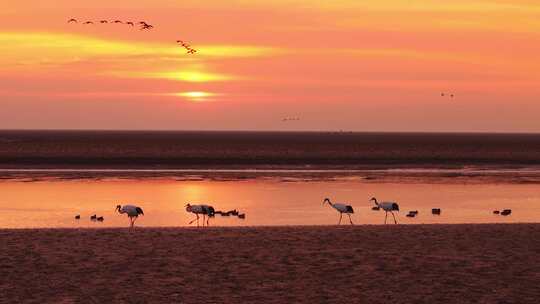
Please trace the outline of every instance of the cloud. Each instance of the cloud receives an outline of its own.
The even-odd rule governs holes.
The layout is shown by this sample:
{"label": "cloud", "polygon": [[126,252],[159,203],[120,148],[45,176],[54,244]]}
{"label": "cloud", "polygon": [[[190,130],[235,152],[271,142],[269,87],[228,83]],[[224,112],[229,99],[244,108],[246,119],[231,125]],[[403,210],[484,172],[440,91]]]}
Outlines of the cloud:
{"label": "cloud", "polygon": [[65,64],[77,61],[105,58],[111,60],[115,58],[121,59],[145,56],[147,58],[164,58],[169,60],[172,56],[180,59],[197,60],[228,58],[246,58],[276,55],[279,50],[270,47],[243,45],[222,45],[202,44],[195,47],[200,51],[194,55],[185,54],[185,50],[174,43],[156,42],[140,42],[105,39],[89,36],[60,33],[36,32],[0,32],[0,64],[7,66],[14,66],[22,64],[29,65],[38,65],[44,62],[52,65]]}

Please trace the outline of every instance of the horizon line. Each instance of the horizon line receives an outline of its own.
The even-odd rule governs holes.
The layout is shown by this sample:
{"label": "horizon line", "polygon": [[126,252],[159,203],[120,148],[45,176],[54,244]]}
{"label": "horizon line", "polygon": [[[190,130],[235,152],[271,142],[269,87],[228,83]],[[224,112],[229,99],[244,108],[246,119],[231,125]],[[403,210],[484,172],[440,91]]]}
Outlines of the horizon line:
{"label": "horizon line", "polygon": [[78,129],[58,129],[54,128],[34,129],[8,128],[4,129],[0,128],[0,133],[3,132],[129,132],[172,133],[176,132],[181,133],[194,133],[198,132],[203,133],[324,133],[367,134],[450,134],[477,135],[540,135],[540,132],[491,131],[417,131],[413,130],[409,131],[383,131],[367,130],[365,131],[341,129],[337,130],[260,130],[238,129],[217,130],[211,129],[204,130],[190,129],[92,129],[88,128]]}

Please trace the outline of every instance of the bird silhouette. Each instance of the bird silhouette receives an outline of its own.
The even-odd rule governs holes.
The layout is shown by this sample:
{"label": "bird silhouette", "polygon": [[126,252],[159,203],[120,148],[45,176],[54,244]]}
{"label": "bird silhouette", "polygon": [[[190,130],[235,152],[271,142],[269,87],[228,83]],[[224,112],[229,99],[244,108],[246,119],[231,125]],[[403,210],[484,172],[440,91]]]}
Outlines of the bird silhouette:
{"label": "bird silhouette", "polygon": [[418,215],[418,211],[409,211],[409,213],[405,216],[413,218],[417,216]]}
{"label": "bird silhouette", "polygon": [[75,218],[76,220],[80,220],[81,216],[80,215],[76,215]]}
{"label": "bird silhouette", "polygon": [[76,19],[72,18],[70,19],[69,19],[67,23],[78,23],[78,21]]}
{"label": "bird silhouette", "polygon": [[504,209],[501,213],[500,211],[500,215],[507,216],[511,214],[512,212],[512,210],[510,209]]}
{"label": "bird silhouette", "polygon": [[113,20],[113,23],[118,24],[118,23],[122,24],[123,22],[119,20],[115,20],[114,22]]}
{"label": "bird silhouette", "polygon": [[100,23],[105,24],[109,22],[106,20],[101,20]]}
{"label": "bird silhouette", "polygon": [[93,24],[95,24],[91,21],[87,21],[83,23],[84,25]]}
{"label": "bird silhouette", "polygon": [[130,21],[129,21],[124,24],[128,25],[131,25],[133,28],[134,24],[134,23]]}
{"label": "bird silhouette", "polygon": [[189,54],[193,54],[198,51],[194,49],[190,49],[186,52]]}

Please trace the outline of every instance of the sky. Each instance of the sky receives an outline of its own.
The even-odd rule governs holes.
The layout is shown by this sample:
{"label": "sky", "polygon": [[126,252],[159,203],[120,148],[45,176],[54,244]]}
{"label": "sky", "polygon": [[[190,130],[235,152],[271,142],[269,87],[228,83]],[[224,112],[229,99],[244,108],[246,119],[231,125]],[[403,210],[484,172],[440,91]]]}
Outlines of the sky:
{"label": "sky", "polygon": [[[237,130],[255,130],[477,132],[540,132],[540,2],[529,0],[386,0],[382,1],[334,0],[219,1],[215,0],[54,0],[20,0],[0,2],[0,129]],[[100,24],[98,20],[145,21],[155,27],[151,30],[143,31],[125,24]],[[198,53],[188,55],[176,40],[186,40]],[[71,18],[79,19],[79,23],[66,23]],[[83,25],[88,19],[98,24]]]}

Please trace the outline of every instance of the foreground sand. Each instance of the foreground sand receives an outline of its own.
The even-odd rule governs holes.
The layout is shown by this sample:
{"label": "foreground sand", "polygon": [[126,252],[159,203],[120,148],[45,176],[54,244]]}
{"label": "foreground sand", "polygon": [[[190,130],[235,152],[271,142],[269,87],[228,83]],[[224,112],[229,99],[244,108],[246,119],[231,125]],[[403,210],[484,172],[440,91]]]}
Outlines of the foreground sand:
{"label": "foreground sand", "polygon": [[105,303],[116,302],[139,303],[435,303],[540,303],[540,225],[528,224],[507,225],[464,225],[321,227],[170,229],[137,229],[131,232],[125,229],[43,230],[0,230],[0,303]]}

